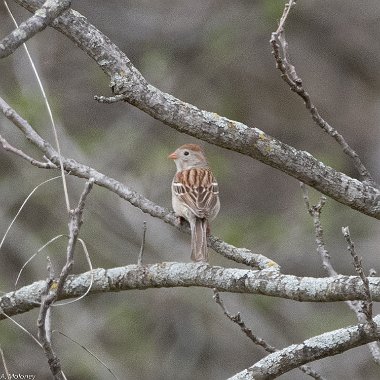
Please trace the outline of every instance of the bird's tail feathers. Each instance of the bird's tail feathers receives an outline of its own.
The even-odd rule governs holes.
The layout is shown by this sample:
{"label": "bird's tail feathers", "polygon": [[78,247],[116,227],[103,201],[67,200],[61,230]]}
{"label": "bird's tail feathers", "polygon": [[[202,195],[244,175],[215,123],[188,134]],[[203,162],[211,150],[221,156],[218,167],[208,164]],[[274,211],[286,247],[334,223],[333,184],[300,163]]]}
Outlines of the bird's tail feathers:
{"label": "bird's tail feathers", "polygon": [[207,233],[208,223],[206,219],[202,218],[196,218],[195,223],[191,223],[191,259],[196,262],[202,261],[206,262],[208,261],[207,238]]}

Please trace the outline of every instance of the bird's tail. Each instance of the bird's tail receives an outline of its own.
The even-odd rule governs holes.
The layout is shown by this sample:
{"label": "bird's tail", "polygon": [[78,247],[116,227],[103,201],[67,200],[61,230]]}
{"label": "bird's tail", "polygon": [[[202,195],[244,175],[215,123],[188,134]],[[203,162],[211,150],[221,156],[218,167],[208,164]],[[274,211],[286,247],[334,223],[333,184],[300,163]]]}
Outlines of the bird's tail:
{"label": "bird's tail", "polygon": [[206,262],[208,261],[207,238],[207,231],[208,221],[204,218],[195,218],[195,223],[191,223],[191,259],[196,262],[202,261]]}

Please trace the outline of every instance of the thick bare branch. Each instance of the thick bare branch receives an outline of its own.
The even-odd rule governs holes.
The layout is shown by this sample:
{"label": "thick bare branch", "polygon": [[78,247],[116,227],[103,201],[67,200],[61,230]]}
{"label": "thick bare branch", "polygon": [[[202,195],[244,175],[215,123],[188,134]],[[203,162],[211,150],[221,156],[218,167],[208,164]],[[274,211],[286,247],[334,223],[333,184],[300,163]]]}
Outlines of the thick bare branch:
{"label": "thick bare branch", "polygon": [[[366,294],[361,278],[356,276],[340,276],[322,278],[302,277],[281,274],[277,271],[269,270],[250,270],[218,267],[205,264],[185,263],[172,263],[168,262],[141,266],[136,265],[107,269],[100,268],[80,275],[68,276],[59,299],[72,298],[80,296],[87,291],[92,279],[93,281],[90,294],[102,292],[114,292],[124,290],[156,288],[187,287],[199,287],[216,288],[222,292],[247,293],[278,297],[304,302],[330,302],[352,300],[366,300]],[[39,281],[6,294],[0,297],[0,308],[8,315],[21,314],[39,306],[42,291],[45,287],[46,281]],[[380,301],[380,277],[370,277],[369,283],[373,301]],[[0,315],[0,320],[5,318]]]}
{"label": "thick bare branch", "polygon": [[[110,78],[115,94],[124,95],[123,99],[164,123],[180,132],[185,133],[221,147],[235,151],[251,157],[280,170],[315,188],[330,197],[352,208],[370,216],[380,219],[380,191],[375,188],[350,177],[325,165],[306,152],[300,151],[277,140],[257,128],[249,127],[243,124],[200,109],[161,91],[148,83],[138,70],[134,67],[125,54],[103,34],[92,25],[79,13],[73,10],[68,10],[52,22],[52,26],[67,36],[93,59]],[[27,9],[33,11],[41,5],[41,0],[14,0]]]}
{"label": "thick bare branch", "polygon": [[[88,179],[93,178],[97,185],[102,186],[115,193],[142,211],[160,219],[174,226],[183,232],[190,233],[188,225],[179,226],[176,220],[174,213],[158,205],[114,179],[103,174],[90,167],[81,164],[72,159],[67,159],[59,155],[57,151],[34,130],[32,126],[12,109],[1,97],[0,100],[0,109],[9,120],[10,120],[23,132],[27,139],[40,149],[47,157],[52,162],[59,167],[61,160],[64,168],[69,174]],[[279,265],[273,261],[260,254],[256,254],[244,248],[237,248],[229,244],[214,236],[208,236],[208,243],[210,247],[227,258],[244,264],[262,269],[271,268],[275,270],[279,270]]]}
{"label": "thick bare branch", "polygon": [[[228,380],[264,380],[273,379],[303,364],[330,356],[336,355],[351,349],[379,339],[380,335],[380,331],[372,328],[372,324],[360,324],[349,327],[329,332],[306,340],[300,344],[295,344],[269,355],[258,362],[253,366],[233,376]],[[374,319],[376,323],[380,323],[380,315],[377,315]]]}
{"label": "thick bare branch", "polygon": [[71,0],[47,0],[39,9],[35,11],[35,14],[26,21],[18,25],[20,26],[0,41],[0,58],[6,57],[13,53],[18,47],[39,32],[45,29],[56,17],[69,8],[71,4]]}

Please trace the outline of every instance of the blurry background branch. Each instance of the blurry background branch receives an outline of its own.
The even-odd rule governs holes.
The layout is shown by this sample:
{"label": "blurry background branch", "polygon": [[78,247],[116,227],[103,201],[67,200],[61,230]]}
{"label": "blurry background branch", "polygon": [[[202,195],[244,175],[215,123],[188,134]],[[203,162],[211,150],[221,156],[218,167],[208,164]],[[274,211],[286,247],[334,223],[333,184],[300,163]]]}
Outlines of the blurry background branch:
{"label": "blurry background branch", "polygon": [[[198,287],[215,288],[219,291],[224,292],[257,294],[303,302],[332,302],[350,300],[365,300],[367,296],[360,277],[352,276],[341,276],[323,278],[301,277],[290,275],[284,275],[272,270],[264,270],[260,271],[220,267],[190,263],[173,263],[167,262],[142,266],[136,265],[106,269],[99,268],[79,275],[72,275],[68,277],[59,298],[62,299],[80,296],[87,291],[93,274],[93,284],[89,293],[114,292],[124,290],[157,288],[186,287]],[[13,292],[8,293],[0,297],[0,306],[5,313],[10,316],[26,312],[38,306],[42,292],[45,287],[46,281],[39,281],[29,285],[25,286]],[[380,301],[380,278],[369,278],[369,285],[374,301]]]}
{"label": "blurry background branch", "polygon": [[[152,86],[132,64],[126,55],[107,37],[97,29],[76,11],[68,10],[53,21],[52,26],[64,34],[74,42],[94,60],[110,78],[115,94],[124,94],[123,99],[155,118],[178,131],[230,150],[238,152],[251,157],[282,171],[313,187],[333,199],[365,214],[380,219],[380,194],[379,190],[339,172],[317,160],[307,152],[298,150],[275,139],[257,128],[249,127],[243,124],[200,109]],[[38,0],[14,0],[30,11],[35,11],[42,3]],[[104,99],[98,96],[98,100]]]}

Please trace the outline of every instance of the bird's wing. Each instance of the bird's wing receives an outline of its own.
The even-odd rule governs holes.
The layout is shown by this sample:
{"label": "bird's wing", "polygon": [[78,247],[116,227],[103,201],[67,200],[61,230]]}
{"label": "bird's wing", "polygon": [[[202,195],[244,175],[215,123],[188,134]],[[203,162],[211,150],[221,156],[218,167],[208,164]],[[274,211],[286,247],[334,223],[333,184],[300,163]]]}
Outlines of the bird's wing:
{"label": "bird's wing", "polygon": [[198,218],[208,218],[210,212],[217,204],[219,191],[217,182],[210,169],[206,168],[194,168],[182,171],[176,174],[172,183],[173,192]]}

